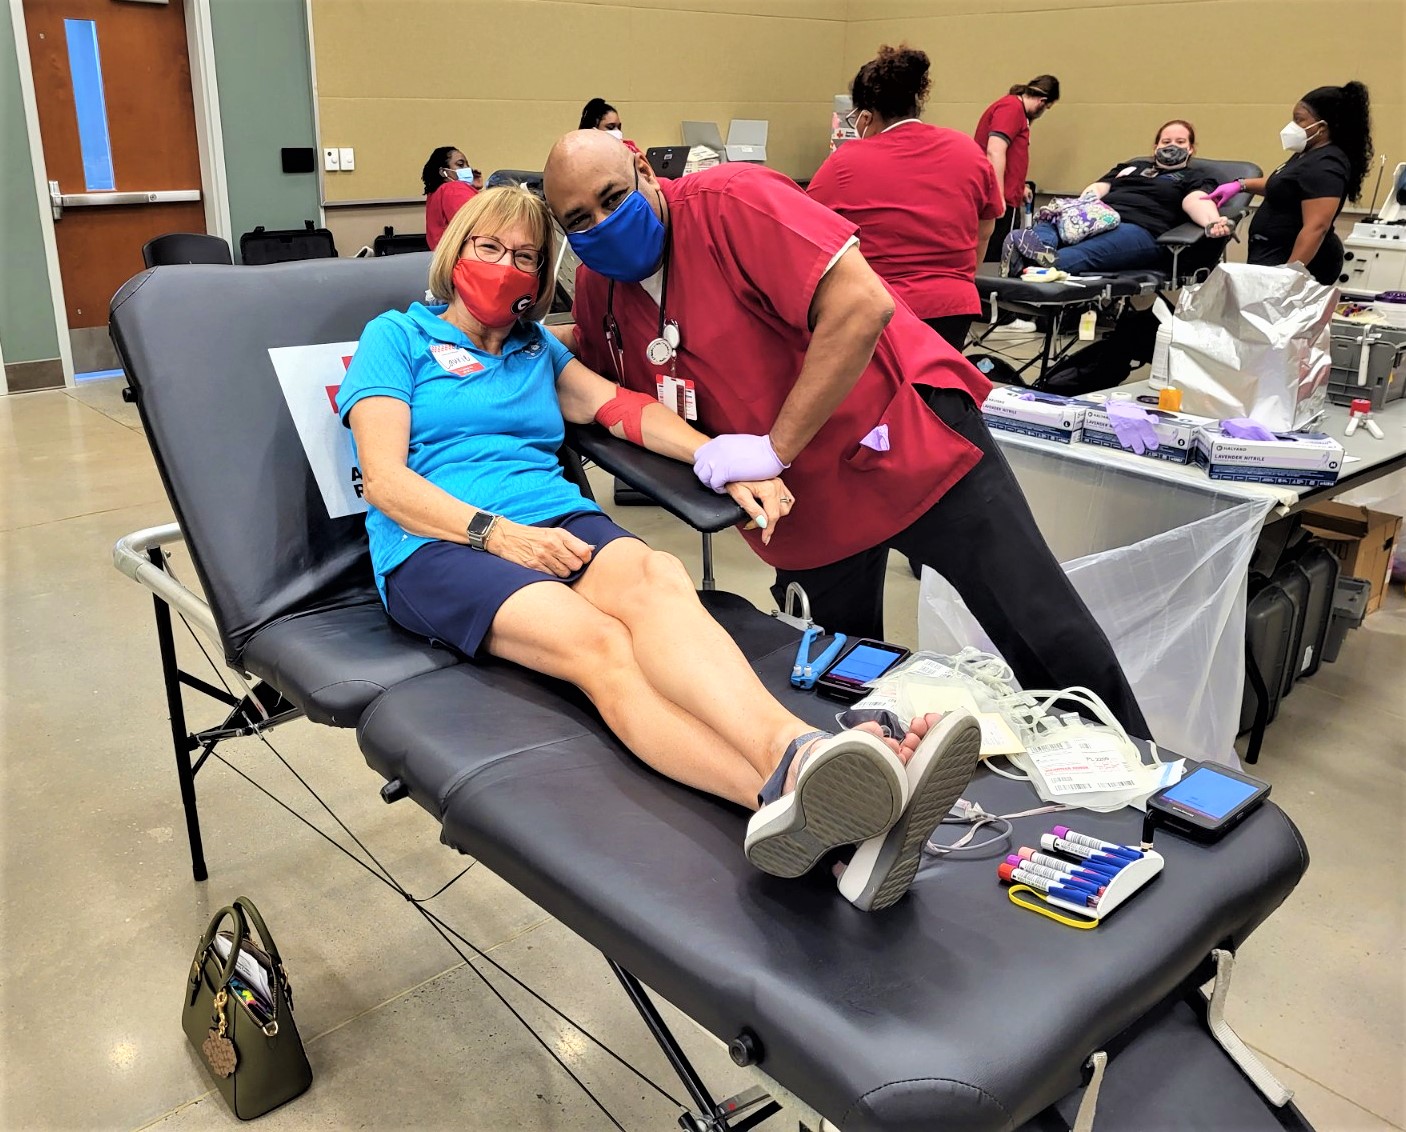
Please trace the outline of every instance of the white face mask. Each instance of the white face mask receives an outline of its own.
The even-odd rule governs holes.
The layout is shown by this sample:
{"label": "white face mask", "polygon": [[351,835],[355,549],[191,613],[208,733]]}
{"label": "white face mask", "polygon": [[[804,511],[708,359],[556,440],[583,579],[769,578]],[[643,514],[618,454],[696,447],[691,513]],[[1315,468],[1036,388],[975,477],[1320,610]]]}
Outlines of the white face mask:
{"label": "white face mask", "polygon": [[612,129],[607,129],[605,132],[616,139],[623,141],[623,130],[619,128],[614,128]]}
{"label": "white face mask", "polygon": [[[1055,692],[1021,692],[1000,704],[1002,712],[1020,733],[1027,749],[1009,760],[1026,774],[1039,796],[1046,801],[1107,813],[1127,806],[1144,809],[1148,797],[1157,790],[1181,780],[1184,760],[1163,763],[1152,746],[1153,763],[1144,763],[1142,754],[1102,701],[1087,689],[1073,688]],[[1092,723],[1081,716],[1052,714],[1051,709],[1058,700],[1079,704],[1099,720]]]}
{"label": "white face mask", "polygon": [[[1309,134],[1305,128],[1292,121],[1280,131],[1281,146],[1286,150],[1297,153],[1304,150],[1309,140]],[[1315,126],[1320,124],[1314,122]]]}

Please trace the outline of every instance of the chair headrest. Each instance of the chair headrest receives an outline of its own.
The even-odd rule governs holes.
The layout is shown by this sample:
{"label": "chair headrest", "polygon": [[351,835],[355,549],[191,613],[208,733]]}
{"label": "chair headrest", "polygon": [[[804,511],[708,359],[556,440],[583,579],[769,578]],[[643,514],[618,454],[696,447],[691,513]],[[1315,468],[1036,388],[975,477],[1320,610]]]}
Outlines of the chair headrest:
{"label": "chair headrest", "polygon": [[1258,178],[1263,172],[1259,166],[1251,162],[1203,158],[1197,156],[1190,159],[1189,167],[1196,170],[1203,170],[1210,175],[1215,176],[1220,184],[1237,179]]}
{"label": "chair headrest", "polygon": [[499,169],[488,175],[485,184],[486,189],[505,186],[523,186],[539,196],[543,195],[544,174],[540,171],[530,171],[510,169]]}
{"label": "chair headrest", "polygon": [[376,599],[362,514],[330,518],[269,356],[269,348],[355,341],[373,316],[423,298],[430,255],[424,253],[371,259],[317,259],[262,267],[178,266],[152,268],[128,281],[111,301],[110,327],[170,500],[221,634],[227,658],[236,663],[247,641],[263,626],[295,613]]}

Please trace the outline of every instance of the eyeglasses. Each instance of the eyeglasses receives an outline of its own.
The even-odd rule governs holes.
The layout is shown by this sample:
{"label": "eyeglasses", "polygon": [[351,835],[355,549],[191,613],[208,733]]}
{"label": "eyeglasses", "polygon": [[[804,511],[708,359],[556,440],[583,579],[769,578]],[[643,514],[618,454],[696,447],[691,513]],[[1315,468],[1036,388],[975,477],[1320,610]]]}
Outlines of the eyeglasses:
{"label": "eyeglasses", "polygon": [[853,130],[857,130],[857,117],[862,111],[853,109],[844,116],[843,120],[847,127]]}
{"label": "eyeglasses", "polygon": [[543,262],[542,253],[536,248],[509,248],[496,238],[487,236],[469,236],[465,242],[473,248],[475,256],[481,261],[495,264],[500,263],[511,254],[513,266],[522,271],[530,273],[538,270]]}

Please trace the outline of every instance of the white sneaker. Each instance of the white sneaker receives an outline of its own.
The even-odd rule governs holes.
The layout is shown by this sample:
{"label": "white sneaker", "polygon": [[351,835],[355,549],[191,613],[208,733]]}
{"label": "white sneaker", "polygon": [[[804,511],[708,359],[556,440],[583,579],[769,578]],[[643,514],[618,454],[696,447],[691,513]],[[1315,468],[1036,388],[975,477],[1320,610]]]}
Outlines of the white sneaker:
{"label": "white sneaker", "polygon": [[763,806],[749,820],[744,846],[748,859],[761,870],[775,876],[794,877],[805,874],[828,851],[884,835],[899,819],[908,801],[908,782],[902,761],[881,739],[867,732],[851,730],[818,742],[803,757],[794,790]]}
{"label": "white sneaker", "polygon": [[838,882],[840,893],[862,911],[879,911],[896,903],[911,886],[920,864],[923,846],[959,798],[976,770],[980,757],[981,734],[978,722],[969,712],[960,710],[947,713],[923,738],[906,766],[909,802],[901,818],[883,835],[874,837],[860,845]]}
{"label": "white sneaker", "polygon": [[1033,334],[1038,333],[1038,327],[1033,321],[1024,319],[1015,319],[1008,323],[1000,324],[989,333],[993,335],[1010,334]]}

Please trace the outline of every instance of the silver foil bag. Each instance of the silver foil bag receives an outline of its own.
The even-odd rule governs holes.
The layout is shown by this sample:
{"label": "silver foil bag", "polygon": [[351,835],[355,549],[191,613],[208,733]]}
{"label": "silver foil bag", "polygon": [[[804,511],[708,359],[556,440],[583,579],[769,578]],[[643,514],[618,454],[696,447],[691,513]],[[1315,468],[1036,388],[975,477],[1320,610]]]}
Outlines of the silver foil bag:
{"label": "silver foil bag", "polygon": [[1204,284],[1183,290],[1172,322],[1168,369],[1169,384],[1182,391],[1181,412],[1220,419],[1250,416],[1274,431],[1287,432],[1304,427],[1324,411],[1331,362],[1330,323],[1338,297],[1337,288],[1317,283],[1301,266],[1267,267],[1223,262],[1214,269]]}

